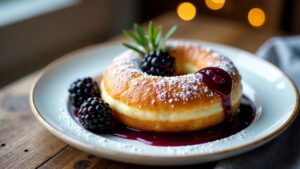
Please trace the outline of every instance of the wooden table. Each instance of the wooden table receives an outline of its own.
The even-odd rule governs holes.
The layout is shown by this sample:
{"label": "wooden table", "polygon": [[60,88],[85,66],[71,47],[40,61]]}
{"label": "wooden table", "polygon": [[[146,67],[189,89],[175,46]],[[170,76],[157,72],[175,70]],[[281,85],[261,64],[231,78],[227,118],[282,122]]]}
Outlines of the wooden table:
{"label": "wooden table", "polygon": [[[37,73],[33,73],[5,87],[0,90],[0,168],[65,168],[107,168],[114,169],[151,168],[153,167],[148,167],[121,163],[97,157],[76,149],[66,144],[54,136],[43,127],[33,116],[29,106],[29,93],[32,82]],[[161,24],[165,27],[169,27],[174,24],[179,25],[175,37],[183,38],[190,38],[215,42],[230,45],[253,52],[267,39],[272,36],[282,34],[273,30],[261,29],[254,29],[242,24],[203,16],[192,22],[183,22],[173,13],[168,13],[153,20],[155,24]],[[191,166],[190,168],[213,168],[216,162],[211,163]],[[120,36],[112,39],[109,41],[119,41],[125,38]]]}

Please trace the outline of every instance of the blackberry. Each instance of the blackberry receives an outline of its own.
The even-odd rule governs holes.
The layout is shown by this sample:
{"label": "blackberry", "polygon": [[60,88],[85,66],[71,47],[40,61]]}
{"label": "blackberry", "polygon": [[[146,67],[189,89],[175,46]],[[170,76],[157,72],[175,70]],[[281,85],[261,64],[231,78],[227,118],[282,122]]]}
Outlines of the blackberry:
{"label": "blackberry", "polygon": [[98,97],[91,97],[86,100],[80,107],[78,116],[79,120],[79,121],[83,126],[85,128],[88,130],[95,132],[103,132],[108,131],[111,129],[112,123],[112,110],[108,104]]}
{"label": "blackberry", "polygon": [[100,90],[97,83],[92,78],[88,77],[85,78],[76,80],[76,81],[72,83],[69,89],[69,97],[72,105],[76,107],[77,108],[79,108],[82,103],[87,99],[90,97],[100,97]]}
{"label": "blackberry", "polygon": [[141,69],[145,72],[151,75],[160,76],[170,76],[174,74],[176,69],[175,64],[175,58],[171,56],[170,56],[168,52],[157,51],[149,54],[144,57],[140,65]]}

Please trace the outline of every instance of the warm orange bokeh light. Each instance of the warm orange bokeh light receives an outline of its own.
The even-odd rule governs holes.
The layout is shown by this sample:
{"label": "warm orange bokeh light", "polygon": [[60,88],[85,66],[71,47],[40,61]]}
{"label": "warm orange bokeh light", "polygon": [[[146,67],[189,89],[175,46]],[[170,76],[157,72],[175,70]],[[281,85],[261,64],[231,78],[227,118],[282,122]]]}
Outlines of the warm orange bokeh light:
{"label": "warm orange bokeh light", "polygon": [[208,8],[213,10],[217,10],[221,9],[224,5],[225,4],[225,0],[205,0],[205,3]]}
{"label": "warm orange bokeh light", "polygon": [[179,4],[177,8],[177,13],[179,17],[183,20],[188,21],[193,20],[196,15],[196,8],[192,3],[186,2],[182,2],[184,3]]}
{"label": "warm orange bokeh light", "polygon": [[248,13],[248,20],[251,25],[255,27],[259,27],[263,25],[265,22],[266,18],[265,13],[262,9],[258,8],[252,8]]}

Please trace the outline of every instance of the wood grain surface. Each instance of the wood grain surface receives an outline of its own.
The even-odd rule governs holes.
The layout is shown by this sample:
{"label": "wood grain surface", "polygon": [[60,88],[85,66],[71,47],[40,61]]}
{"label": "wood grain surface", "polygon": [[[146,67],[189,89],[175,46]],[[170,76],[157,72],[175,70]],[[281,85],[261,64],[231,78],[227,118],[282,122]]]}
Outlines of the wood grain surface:
{"label": "wood grain surface", "polygon": [[[134,165],[117,162],[100,158],[76,149],[66,144],[54,136],[43,127],[33,116],[29,106],[29,93],[33,80],[37,73],[33,73],[5,87],[0,90],[0,169],[6,168],[10,169],[19,168],[44,168],[48,169],[59,168],[64,168],[85,169],[90,168],[121,169],[158,168],[157,167]],[[272,36],[283,34],[274,30],[258,29],[254,29],[246,25],[225,20],[201,16],[197,19],[191,22],[183,22],[173,13],[167,13],[154,20],[154,24],[160,24],[167,28],[174,24],[178,25],[178,29],[174,36],[180,38],[189,38],[221,43],[237,47],[253,52],[266,40]],[[189,166],[188,168],[213,168],[216,162]],[[109,41],[124,41],[124,36],[118,36]],[[175,167],[178,168],[185,168],[187,167]]]}

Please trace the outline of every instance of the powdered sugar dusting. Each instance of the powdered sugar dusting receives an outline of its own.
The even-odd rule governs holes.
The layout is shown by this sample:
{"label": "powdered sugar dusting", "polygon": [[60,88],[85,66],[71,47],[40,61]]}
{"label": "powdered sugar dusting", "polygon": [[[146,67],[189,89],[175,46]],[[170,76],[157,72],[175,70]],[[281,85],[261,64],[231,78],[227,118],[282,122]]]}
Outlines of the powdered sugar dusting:
{"label": "powdered sugar dusting", "polygon": [[[201,81],[202,75],[198,73],[195,73],[177,76],[167,77],[163,77],[154,76],[143,73],[139,66],[139,65],[142,60],[142,58],[132,51],[128,50],[129,51],[124,52],[114,59],[113,63],[114,69],[107,69],[112,70],[113,76],[118,75],[117,77],[119,82],[124,82],[129,79],[125,78],[131,77],[138,74],[144,78],[131,79],[130,85],[139,86],[147,86],[155,89],[156,96],[155,100],[161,103],[187,102],[191,100],[198,99],[205,94],[209,98],[213,98],[216,94],[210,91],[206,85]],[[192,46],[196,45],[204,51],[208,51],[212,53],[209,57],[217,57],[220,59],[211,59],[214,60],[206,64],[207,65],[213,67],[218,67],[225,70],[231,75],[235,75],[237,71],[231,61],[220,54],[211,50],[210,48],[206,47],[202,47],[197,44],[182,42],[178,42],[173,46],[180,45],[187,45]],[[150,92],[146,90],[145,92]],[[151,103],[153,104],[153,100]]]}
{"label": "powdered sugar dusting", "polygon": [[203,83],[196,78],[195,74],[188,74],[188,75],[169,77],[161,78],[158,80],[152,82],[152,85],[155,86],[156,91],[157,95],[157,99],[162,102],[167,101],[170,103],[172,103],[180,101],[187,101],[201,97],[202,96],[198,94],[203,92],[199,86]]}

